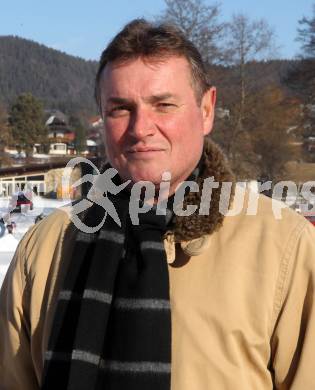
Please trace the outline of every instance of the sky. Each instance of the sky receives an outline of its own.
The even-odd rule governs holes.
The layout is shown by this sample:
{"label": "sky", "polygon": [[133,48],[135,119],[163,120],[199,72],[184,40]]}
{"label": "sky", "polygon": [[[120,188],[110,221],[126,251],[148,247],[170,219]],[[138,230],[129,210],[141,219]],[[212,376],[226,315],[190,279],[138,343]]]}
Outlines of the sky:
{"label": "sky", "polygon": [[[98,60],[102,50],[113,36],[130,20],[137,17],[152,18],[162,12],[165,8],[164,0],[90,0],[86,1],[80,0],[0,0],[0,35],[15,35],[35,41],[64,52],[87,59]],[[221,21],[228,21],[232,15],[241,12],[246,14],[251,19],[265,18],[275,31],[277,44],[279,48],[279,58],[292,58],[299,53],[299,43],[295,41],[298,22],[303,16],[310,17],[312,13],[312,6],[315,0],[222,0],[216,2],[221,4]],[[204,0],[208,4],[214,4],[212,0]]]}

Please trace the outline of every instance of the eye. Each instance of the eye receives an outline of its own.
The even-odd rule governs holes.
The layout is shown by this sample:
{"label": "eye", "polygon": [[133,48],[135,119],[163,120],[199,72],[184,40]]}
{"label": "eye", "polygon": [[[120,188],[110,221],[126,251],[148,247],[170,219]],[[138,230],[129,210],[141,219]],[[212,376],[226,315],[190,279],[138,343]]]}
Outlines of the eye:
{"label": "eye", "polygon": [[176,108],[177,107],[176,104],[168,102],[161,102],[157,104],[158,111],[159,110],[163,112],[168,112]]}
{"label": "eye", "polygon": [[107,110],[106,114],[111,117],[118,117],[122,116],[129,115],[130,111],[130,107],[123,105],[119,106],[116,106],[108,110]]}
{"label": "eye", "polygon": [[157,105],[165,107],[172,106],[176,106],[172,103],[164,102],[160,103]]}

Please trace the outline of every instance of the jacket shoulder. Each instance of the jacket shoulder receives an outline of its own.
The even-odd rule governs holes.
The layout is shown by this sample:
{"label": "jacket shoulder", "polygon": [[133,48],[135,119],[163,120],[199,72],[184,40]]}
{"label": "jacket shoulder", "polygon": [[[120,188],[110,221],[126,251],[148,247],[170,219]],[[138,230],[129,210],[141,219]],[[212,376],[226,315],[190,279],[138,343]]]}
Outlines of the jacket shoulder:
{"label": "jacket shoulder", "polygon": [[308,225],[308,221],[302,216],[288,207],[285,203],[251,191],[245,191],[244,197],[234,201],[232,210],[225,218],[224,223],[226,230],[233,229],[238,232],[242,232],[245,238],[249,234],[255,234],[256,238],[266,239],[270,236],[284,239],[294,231],[299,230]]}
{"label": "jacket shoulder", "polygon": [[76,232],[72,225],[70,215],[70,207],[64,205],[64,207],[57,209],[51,214],[35,225],[27,232],[21,241],[17,249],[16,255],[23,264],[25,278],[28,278],[30,283],[34,280],[35,275],[43,275],[48,274],[52,262],[59,262],[64,248],[68,248],[71,243],[71,236]]}

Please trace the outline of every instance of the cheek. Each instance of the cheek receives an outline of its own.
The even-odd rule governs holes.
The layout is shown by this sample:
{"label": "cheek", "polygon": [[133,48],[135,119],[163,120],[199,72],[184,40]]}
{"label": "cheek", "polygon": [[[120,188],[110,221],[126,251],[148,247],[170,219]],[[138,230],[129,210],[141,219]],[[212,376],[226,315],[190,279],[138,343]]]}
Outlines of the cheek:
{"label": "cheek", "polygon": [[202,153],[204,138],[202,123],[200,116],[194,116],[192,121],[191,117],[187,117],[186,120],[183,120],[175,126],[176,131],[172,130],[170,134],[173,156],[173,164],[180,166],[184,166],[194,164],[200,157]]}
{"label": "cheek", "polygon": [[115,135],[108,131],[105,135],[104,139],[106,156],[111,165],[117,169],[118,168],[120,164],[119,160],[121,159],[121,155],[120,148],[118,141],[115,136]]}
{"label": "cheek", "polygon": [[[169,139],[173,147],[178,147],[179,149],[183,149],[182,152],[184,154],[184,150],[188,151],[195,145],[199,144],[203,142],[203,132],[202,121],[200,116],[187,115],[187,116],[180,118],[174,119],[165,123],[166,135]],[[185,159],[185,155],[181,156]]]}
{"label": "cheek", "polygon": [[104,137],[104,141],[106,148],[110,154],[110,152],[112,152],[116,151],[117,152],[120,148],[123,141],[123,137],[125,133],[124,128],[123,126],[119,126],[116,122],[114,126],[109,123],[105,123]]}

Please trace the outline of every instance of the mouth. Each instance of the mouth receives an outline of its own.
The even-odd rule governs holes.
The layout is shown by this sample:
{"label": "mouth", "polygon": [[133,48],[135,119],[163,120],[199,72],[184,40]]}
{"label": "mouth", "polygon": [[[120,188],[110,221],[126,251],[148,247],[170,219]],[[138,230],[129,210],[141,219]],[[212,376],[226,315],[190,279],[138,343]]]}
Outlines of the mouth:
{"label": "mouth", "polygon": [[147,158],[156,157],[156,155],[164,151],[164,149],[155,147],[134,147],[127,150],[127,154],[129,158]]}
{"label": "mouth", "polygon": [[140,153],[153,152],[162,151],[163,149],[155,147],[134,147],[127,150],[127,153]]}

